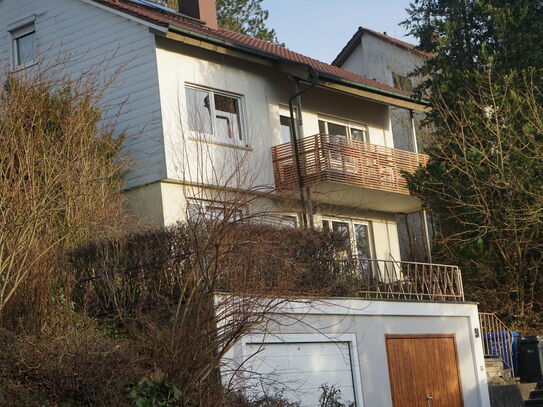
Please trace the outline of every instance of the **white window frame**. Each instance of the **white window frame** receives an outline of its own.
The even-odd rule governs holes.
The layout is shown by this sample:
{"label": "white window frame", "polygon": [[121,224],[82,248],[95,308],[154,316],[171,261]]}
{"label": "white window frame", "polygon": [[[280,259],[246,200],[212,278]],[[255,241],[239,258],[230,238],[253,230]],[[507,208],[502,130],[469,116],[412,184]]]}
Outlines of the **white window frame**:
{"label": "white window frame", "polygon": [[375,245],[374,241],[375,237],[371,221],[362,219],[347,218],[343,218],[328,216],[323,216],[321,222],[321,229],[324,221],[333,222],[338,222],[347,223],[349,228],[349,233],[351,250],[351,254],[356,257],[358,256],[356,242],[355,228],[355,224],[359,224],[366,225],[368,228],[369,237],[370,255],[370,259],[376,259]]}
{"label": "white window frame", "polygon": [[329,134],[328,129],[328,123],[331,123],[339,125],[344,126],[348,129],[348,133],[347,138],[353,140],[352,135],[352,130],[353,128],[361,130],[364,132],[364,138],[363,142],[369,142],[369,128],[367,123],[355,121],[327,115],[323,114],[318,114],[318,121],[322,121],[325,122],[327,134]]}
{"label": "white window frame", "polygon": [[[196,133],[189,128],[188,129],[192,138],[221,144],[241,146],[247,146],[246,126],[245,103],[244,96],[236,93],[223,91],[191,83],[185,83],[185,91],[190,88],[199,91],[210,93],[211,134],[206,134]],[[235,99],[238,101],[239,117],[239,136],[234,137],[234,140],[222,137],[216,134],[217,124],[217,111],[215,107],[215,95],[218,95]],[[190,120],[189,115],[189,110],[187,105],[186,111],[188,120]],[[185,98],[185,104],[187,99]]]}
{"label": "white window frame", "polygon": [[34,47],[37,54],[37,44],[36,17],[33,15],[10,25],[8,29],[11,36],[11,64],[12,70],[21,70],[29,67],[35,65],[37,61],[36,57],[32,60],[22,64],[19,63],[18,50],[18,41],[20,38],[32,33],[34,34]]}
{"label": "white window frame", "polygon": [[[294,214],[288,213],[286,214],[282,214],[280,218],[281,226],[287,228],[291,228],[296,229],[300,227],[300,220],[298,214]],[[288,225],[287,219],[293,220],[294,225]]]}
{"label": "white window frame", "polygon": [[[213,217],[207,216],[212,212],[208,212],[208,207],[217,208],[223,211],[227,209],[228,205],[222,202],[218,201],[209,200],[201,199],[187,199],[186,212],[187,220],[190,221],[192,220],[192,216],[190,214],[190,206],[198,206],[198,213],[201,218],[197,220],[214,221],[223,221],[224,219]],[[239,218],[235,219],[234,218],[230,219],[230,222],[235,222],[243,220],[245,213],[245,208],[239,208]]]}

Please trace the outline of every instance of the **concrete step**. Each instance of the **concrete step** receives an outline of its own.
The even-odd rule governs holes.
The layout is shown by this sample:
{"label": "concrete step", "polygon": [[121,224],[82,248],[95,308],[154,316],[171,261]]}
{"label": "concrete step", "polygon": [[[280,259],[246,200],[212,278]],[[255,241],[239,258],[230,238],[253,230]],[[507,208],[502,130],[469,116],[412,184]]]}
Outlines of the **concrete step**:
{"label": "concrete step", "polygon": [[500,365],[502,362],[500,358],[496,357],[485,357],[485,364],[488,365]]}

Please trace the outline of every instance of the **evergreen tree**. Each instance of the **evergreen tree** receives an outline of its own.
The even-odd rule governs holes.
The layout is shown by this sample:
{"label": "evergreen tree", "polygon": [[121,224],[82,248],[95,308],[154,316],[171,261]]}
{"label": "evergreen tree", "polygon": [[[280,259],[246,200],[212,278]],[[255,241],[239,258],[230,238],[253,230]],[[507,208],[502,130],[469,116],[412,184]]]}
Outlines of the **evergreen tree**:
{"label": "evergreen tree", "polygon": [[540,314],[543,309],[543,210],[543,96],[543,53],[539,44],[543,36],[543,2],[539,0],[416,0],[408,10],[410,18],[404,23],[419,40],[423,50],[436,54],[418,72],[427,78],[417,93],[430,99],[434,107],[427,119],[432,130],[431,140],[426,152],[431,156],[427,167],[407,176],[411,191],[432,209],[440,235],[436,253],[440,260],[457,264],[463,268],[467,295],[480,302],[483,309],[495,312],[519,328],[543,326]]}
{"label": "evergreen tree", "polygon": [[262,0],[217,0],[217,4],[218,22],[221,27],[227,29],[280,45],[285,46],[279,42],[275,30],[267,27],[266,22],[269,16],[269,12],[262,7]]}

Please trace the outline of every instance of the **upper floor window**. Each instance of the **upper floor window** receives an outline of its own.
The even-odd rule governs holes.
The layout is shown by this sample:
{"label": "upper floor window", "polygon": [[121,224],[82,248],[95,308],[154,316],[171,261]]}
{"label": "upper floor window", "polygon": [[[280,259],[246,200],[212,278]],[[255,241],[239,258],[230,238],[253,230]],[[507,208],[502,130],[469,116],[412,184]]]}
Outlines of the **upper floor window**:
{"label": "upper floor window", "polygon": [[394,87],[408,92],[411,92],[413,88],[411,79],[403,75],[399,74],[395,72],[392,72],[393,84]]}
{"label": "upper floor window", "polygon": [[33,22],[11,31],[12,39],[12,57],[14,70],[15,69],[23,68],[33,64],[36,60],[37,53],[36,46],[36,34],[34,21]]}
{"label": "upper floor window", "polygon": [[287,143],[291,141],[291,128],[292,122],[290,117],[288,116],[280,115],[281,143]]}
{"label": "upper floor window", "polygon": [[196,137],[211,137],[214,141],[233,144],[243,140],[242,131],[241,97],[210,90],[187,86],[186,89],[186,97],[189,129]]}
{"label": "upper floor window", "polygon": [[363,124],[344,121],[333,120],[335,121],[326,120],[320,119],[318,125],[319,123],[319,132],[322,134],[327,134],[336,136],[340,136],[353,139],[354,140],[368,142],[367,131],[367,126]]}

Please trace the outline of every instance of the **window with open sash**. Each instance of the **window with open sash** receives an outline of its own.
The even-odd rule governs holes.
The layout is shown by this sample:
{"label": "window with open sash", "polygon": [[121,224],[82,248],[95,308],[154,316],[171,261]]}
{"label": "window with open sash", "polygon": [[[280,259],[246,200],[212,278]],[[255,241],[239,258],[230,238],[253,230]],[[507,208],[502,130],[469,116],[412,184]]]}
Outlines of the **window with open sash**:
{"label": "window with open sash", "polygon": [[188,125],[193,137],[205,138],[222,143],[237,144],[243,140],[243,130],[241,110],[241,98],[238,96],[230,95],[210,90],[187,86],[186,89],[186,97],[188,120]]}

